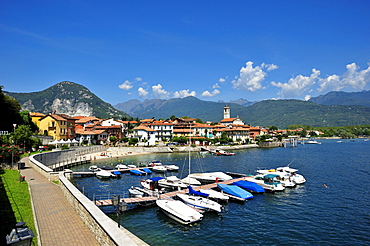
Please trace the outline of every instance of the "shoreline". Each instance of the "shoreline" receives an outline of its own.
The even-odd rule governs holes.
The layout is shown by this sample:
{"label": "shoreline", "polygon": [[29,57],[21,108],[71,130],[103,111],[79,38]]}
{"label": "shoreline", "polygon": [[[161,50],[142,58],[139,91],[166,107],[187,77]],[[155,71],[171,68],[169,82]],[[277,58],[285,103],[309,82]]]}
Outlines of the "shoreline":
{"label": "shoreline", "polygon": [[[89,158],[92,162],[96,160],[117,158],[116,159],[125,157],[129,156],[144,155],[150,154],[169,153],[174,153],[185,152],[189,151],[189,146],[173,147],[169,147],[165,146],[163,147],[110,147],[105,151],[88,154],[85,155],[88,160]],[[201,147],[205,147],[217,149],[221,149],[226,151],[231,150],[237,150],[255,148],[259,148],[258,144],[250,144],[246,145],[222,146],[203,146],[191,147],[191,152],[201,151]]]}

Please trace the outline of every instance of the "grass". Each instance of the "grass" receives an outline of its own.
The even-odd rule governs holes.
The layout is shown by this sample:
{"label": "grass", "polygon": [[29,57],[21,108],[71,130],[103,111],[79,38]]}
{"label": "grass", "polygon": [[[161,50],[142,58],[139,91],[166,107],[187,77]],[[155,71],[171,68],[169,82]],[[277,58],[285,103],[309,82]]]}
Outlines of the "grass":
{"label": "grass", "polygon": [[0,218],[2,219],[0,225],[0,245],[5,245],[6,243],[5,236],[9,234],[14,227],[17,222],[22,221],[26,222],[26,225],[34,232],[35,236],[32,241],[32,245],[37,245],[36,230],[34,222],[33,212],[32,208],[30,195],[27,181],[20,182],[20,175],[18,170],[0,170]]}

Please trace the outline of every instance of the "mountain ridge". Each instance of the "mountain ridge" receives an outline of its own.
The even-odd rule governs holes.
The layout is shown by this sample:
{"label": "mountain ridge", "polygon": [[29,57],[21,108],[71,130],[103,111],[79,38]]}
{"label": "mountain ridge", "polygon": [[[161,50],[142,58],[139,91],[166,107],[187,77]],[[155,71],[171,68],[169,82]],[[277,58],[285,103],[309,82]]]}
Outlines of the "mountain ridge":
{"label": "mountain ridge", "polygon": [[14,98],[21,104],[23,110],[27,110],[31,112],[37,112],[46,114],[51,113],[55,113],[66,114],[72,116],[94,116],[103,118],[128,116],[127,114],[116,109],[111,105],[103,101],[88,89],[80,84],[68,81],[62,81],[42,91],[37,92],[25,93],[4,92],[5,94]]}

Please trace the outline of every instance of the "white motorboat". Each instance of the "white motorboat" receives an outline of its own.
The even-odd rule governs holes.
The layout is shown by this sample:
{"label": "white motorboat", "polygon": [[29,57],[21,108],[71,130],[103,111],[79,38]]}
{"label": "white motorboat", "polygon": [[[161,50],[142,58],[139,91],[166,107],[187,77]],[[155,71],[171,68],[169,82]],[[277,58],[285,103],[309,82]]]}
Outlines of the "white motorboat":
{"label": "white motorboat", "polygon": [[102,170],[98,167],[99,166],[93,165],[89,167],[89,170],[94,172]]}
{"label": "white motorboat", "polygon": [[264,174],[260,174],[255,176],[245,178],[246,181],[250,181],[258,184],[264,188],[267,191],[273,192],[278,191],[282,191],[286,188],[280,183],[282,182],[276,180],[279,178],[279,175],[275,174],[270,174],[262,175]]}
{"label": "white motorboat", "polygon": [[194,178],[192,178],[188,176],[180,180],[184,183],[188,185],[195,186],[200,186],[201,184],[201,182]]}
{"label": "white motorboat", "polygon": [[320,144],[322,143],[315,140],[309,140],[304,143],[306,144]]}
{"label": "white motorboat", "polygon": [[293,188],[297,185],[296,184],[292,179],[285,175],[285,173],[280,172],[276,172],[276,170],[274,169],[260,169],[262,170],[257,170],[257,174],[258,173],[262,175],[273,174],[280,176],[278,177],[276,177],[276,181],[282,182],[281,183],[282,185],[287,188]]}
{"label": "white motorboat", "polygon": [[174,176],[170,176],[163,179],[158,180],[158,184],[161,188],[174,189],[178,190],[179,189],[183,189],[187,188],[187,184],[184,184],[178,177]]}
{"label": "white motorboat", "polygon": [[145,192],[142,192],[136,189],[132,186],[128,191],[129,191],[130,196],[135,197],[143,197],[144,193]]}
{"label": "white motorboat", "polygon": [[222,172],[212,172],[208,174],[211,174],[209,175],[215,176],[218,180],[219,181],[225,181],[233,179],[231,176],[226,174]]}
{"label": "white motorboat", "polygon": [[198,209],[206,210],[210,210],[218,212],[221,212],[222,210],[222,205],[212,200],[205,197],[198,196],[186,194],[177,194],[177,198],[178,197],[184,202],[190,206],[191,206]]}
{"label": "white motorboat", "polygon": [[110,172],[105,170],[99,170],[101,171],[97,171],[95,174],[98,178],[103,179],[108,179],[112,177],[115,177],[113,176],[115,175]]}
{"label": "white motorboat", "polygon": [[157,172],[163,173],[167,171],[167,168],[165,166],[157,165],[158,166],[153,166],[152,169],[152,171]]}
{"label": "white motorboat", "polygon": [[135,165],[127,165],[128,168],[137,168],[137,166]]}
{"label": "white motorboat", "polygon": [[145,189],[152,190],[158,189],[159,187],[158,181],[164,178],[160,177],[154,177],[152,178],[148,178],[150,179],[143,180],[140,182],[141,186],[145,188]]}
{"label": "white motorboat", "polygon": [[159,208],[169,217],[174,220],[182,224],[192,224],[201,220],[202,220],[203,216],[203,215],[192,208],[188,206],[184,203],[180,201],[172,200],[157,200],[156,203]]}
{"label": "white motorboat", "polygon": [[191,173],[193,174],[189,174],[188,177],[196,179],[202,183],[212,183],[216,182],[217,177],[208,173]]}
{"label": "white motorboat", "polygon": [[114,167],[117,169],[128,169],[128,166],[123,164],[119,164]]}
{"label": "white motorboat", "polygon": [[175,165],[171,164],[173,165],[167,165],[163,166],[168,170],[166,171],[178,171],[179,169],[179,167]]}
{"label": "white motorboat", "polygon": [[284,175],[283,176],[288,178],[295,182],[297,184],[302,184],[306,182],[306,180],[303,175],[299,174],[297,174],[298,169],[289,168],[291,167],[287,166],[285,167],[280,167],[276,168],[276,172],[279,173],[281,173],[280,176]]}
{"label": "white motorboat", "polygon": [[216,191],[211,189],[200,189],[199,191],[203,193],[205,193],[209,195],[208,197],[211,199],[219,200],[224,201],[228,201],[229,199],[229,197],[225,195],[221,192]]}

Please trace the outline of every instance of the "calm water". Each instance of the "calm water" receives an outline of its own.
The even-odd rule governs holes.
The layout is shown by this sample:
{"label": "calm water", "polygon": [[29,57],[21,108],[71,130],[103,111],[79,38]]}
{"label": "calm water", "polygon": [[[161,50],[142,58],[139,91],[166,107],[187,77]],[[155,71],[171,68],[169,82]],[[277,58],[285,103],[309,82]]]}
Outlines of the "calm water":
{"label": "calm water", "polygon": [[[303,174],[307,180],[306,184],[274,194],[265,194],[257,195],[251,200],[244,203],[229,202],[226,206],[228,211],[220,215],[213,213],[205,213],[203,221],[192,227],[180,225],[167,217],[155,207],[133,209],[125,213],[120,223],[125,227],[151,245],[244,245],[248,244],[265,245],[370,245],[370,201],[369,192],[370,184],[369,180],[370,172],[370,141],[357,140],[339,143],[335,140],[322,140],[322,145],[300,145],[294,148],[253,149],[237,151],[235,156],[214,156],[206,154],[199,158],[192,154],[192,171],[225,171],[240,173],[253,173],[258,168],[275,168],[279,166],[284,166],[293,161],[291,167],[299,169],[299,173]],[[91,198],[98,195],[105,195],[109,193],[118,193],[128,195],[127,190],[131,185],[140,186],[141,177],[126,174],[120,179],[114,179],[107,181],[101,181],[94,177],[75,179],[75,184]],[[186,154],[162,154],[125,157],[124,159],[99,161],[98,165],[110,165],[114,166],[119,162],[127,164],[160,160],[165,164],[175,164],[183,167],[188,162]],[[87,170],[88,166],[81,166],[73,170]],[[178,172],[178,176],[185,177],[187,173]],[[322,187],[325,183],[329,188]]]}

